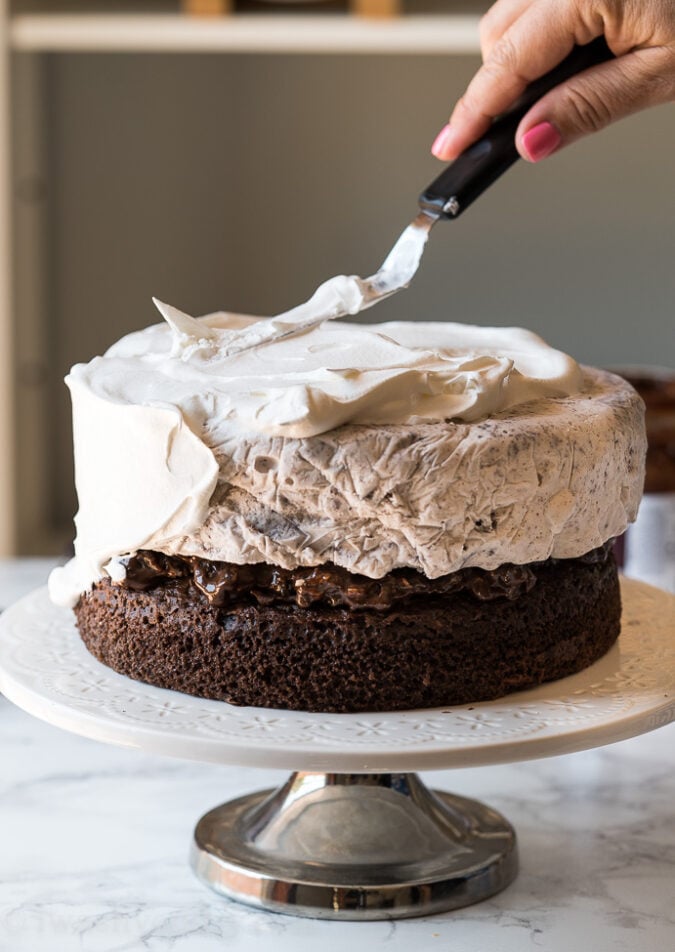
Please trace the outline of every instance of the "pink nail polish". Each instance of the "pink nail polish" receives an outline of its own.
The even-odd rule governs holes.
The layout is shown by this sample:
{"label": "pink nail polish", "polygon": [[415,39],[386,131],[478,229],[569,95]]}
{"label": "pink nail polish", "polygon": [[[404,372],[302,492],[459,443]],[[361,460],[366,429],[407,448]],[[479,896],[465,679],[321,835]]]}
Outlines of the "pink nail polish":
{"label": "pink nail polish", "polygon": [[562,138],[557,129],[549,122],[545,121],[538,124],[529,130],[522,138],[522,144],[526,154],[530,161],[537,162],[550,156],[560,145]]}
{"label": "pink nail polish", "polygon": [[447,123],[440,131],[432,144],[431,151],[434,156],[442,160],[450,157],[447,153],[454,137],[453,131]]}

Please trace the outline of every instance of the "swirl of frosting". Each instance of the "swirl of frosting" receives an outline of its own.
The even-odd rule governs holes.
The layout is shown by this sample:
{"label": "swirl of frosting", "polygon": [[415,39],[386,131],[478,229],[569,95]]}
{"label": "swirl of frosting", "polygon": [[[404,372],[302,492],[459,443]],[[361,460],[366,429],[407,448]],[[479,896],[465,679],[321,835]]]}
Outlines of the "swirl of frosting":
{"label": "swirl of frosting", "polygon": [[550,347],[536,334],[517,328],[489,328],[451,323],[393,323],[358,325],[331,321],[277,341],[260,343],[243,352],[228,354],[233,343],[255,330],[258,321],[251,317],[219,313],[197,320],[158,302],[167,322],[130,335],[113,345],[104,357],[74,368],[70,377],[105,399],[135,405],[170,404],[180,408],[196,433],[207,424],[217,443],[220,428],[295,438],[311,437],[347,423],[376,424],[416,423],[443,420],[472,422],[533,399],[570,395],[580,389],[580,368],[572,358]]}

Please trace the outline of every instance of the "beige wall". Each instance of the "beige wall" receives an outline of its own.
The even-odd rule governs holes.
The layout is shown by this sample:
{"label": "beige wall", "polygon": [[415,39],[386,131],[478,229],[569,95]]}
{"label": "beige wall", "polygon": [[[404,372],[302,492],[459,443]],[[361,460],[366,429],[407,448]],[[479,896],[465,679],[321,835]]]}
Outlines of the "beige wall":
{"label": "beige wall", "polygon": [[[144,56],[56,56],[48,62],[49,274],[51,357],[47,397],[52,408],[53,520],[64,523],[73,509],[68,400],[60,380],[72,362],[88,359],[122,334],[157,319],[149,299],[153,293],[195,314],[221,308],[264,314],[284,309],[308,296],[319,282],[337,272],[371,272],[415,210],[416,193],[440,170],[427,147],[478,61],[472,57]],[[445,319],[526,325],[584,361],[601,364],[636,362],[675,364],[675,185],[675,107],[665,107],[627,121],[536,168],[521,162],[457,222],[438,225],[413,288],[367,315],[368,319]]]}

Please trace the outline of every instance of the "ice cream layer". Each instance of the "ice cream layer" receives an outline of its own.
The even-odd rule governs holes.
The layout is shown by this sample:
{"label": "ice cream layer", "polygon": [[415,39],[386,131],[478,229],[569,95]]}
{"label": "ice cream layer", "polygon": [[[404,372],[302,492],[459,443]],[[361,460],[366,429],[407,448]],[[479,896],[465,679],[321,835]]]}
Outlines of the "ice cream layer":
{"label": "ice cream layer", "polygon": [[68,379],[73,398],[76,474],[79,503],[75,560],[51,577],[54,600],[70,605],[104,573],[124,576],[124,557],[142,548],[240,563],[265,561],[288,568],[332,562],[376,579],[398,567],[416,568],[432,578],[469,566],[495,567],[503,563],[579,556],[624,530],[635,514],[642,486],[644,447],[641,402],[629,386],[614,376],[581,368],[528,331],[442,323],[326,324],[284,340],[233,353],[242,334],[250,335],[255,319],[218,313],[198,321],[162,305],[168,323],[125,337],[100,358],[74,368]]}

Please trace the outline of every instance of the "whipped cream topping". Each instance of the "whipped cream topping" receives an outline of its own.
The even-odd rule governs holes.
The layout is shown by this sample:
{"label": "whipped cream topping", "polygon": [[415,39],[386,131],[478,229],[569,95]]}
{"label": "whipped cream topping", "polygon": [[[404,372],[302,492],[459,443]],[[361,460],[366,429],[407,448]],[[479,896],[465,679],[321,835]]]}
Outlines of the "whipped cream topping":
{"label": "whipped cream topping", "polygon": [[[396,323],[357,325],[328,321],[277,341],[252,343],[273,325],[279,330],[290,325],[283,316],[266,321],[221,312],[198,320],[157,301],[167,322],[128,336],[112,346],[104,357],[72,369],[68,384],[86,388],[103,399],[135,406],[150,406],[161,402],[178,408],[195,433],[208,426],[216,443],[222,430],[300,438],[314,436],[347,423],[400,423],[441,420],[473,421],[518,404],[548,396],[566,396],[579,390],[580,368],[570,357],[551,348],[534,333],[514,328],[487,328],[447,323]],[[352,279],[335,279],[321,286],[307,312],[329,314],[335,301],[349,296],[343,285]],[[243,341],[248,350],[238,350]]]}
{"label": "whipped cream topping", "polygon": [[[352,324],[332,322],[306,328],[282,340],[249,346],[252,336],[266,333],[267,323],[248,316],[219,313],[196,320],[166,305],[159,305],[167,323],[129,335],[88,364],[75,366],[67,379],[73,399],[76,479],[80,506],[76,521],[75,560],[51,575],[50,588],[55,602],[71,605],[104,574],[123,578],[125,557],[142,548],[241,563],[267,561],[288,568],[330,561],[374,578],[408,565],[433,578],[469,564],[492,568],[504,562],[581,555],[624,528],[639,498],[637,463],[604,491],[598,515],[579,505],[588,486],[560,454],[559,403],[579,407],[575,394],[589,385],[577,364],[528,331],[439,323]],[[521,475],[504,465],[509,447],[504,424],[516,406],[533,402],[551,416],[536,445],[520,444]],[[563,447],[573,456],[577,431],[582,433],[584,452],[600,453],[593,465],[606,467],[608,433],[615,421],[602,405],[587,433],[581,420]],[[521,525],[499,518],[499,532],[487,539],[488,513],[468,546],[463,534],[468,500],[473,514],[488,505],[491,497]],[[546,502],[545,528],[533,550],[523,529],[528,504],[537,495],[537,514]],[[326,301],[343,285],[334,278]],[[437,421],[454,421],[438,431]],[[543,481],[542,470],[555,475]]]}

